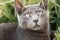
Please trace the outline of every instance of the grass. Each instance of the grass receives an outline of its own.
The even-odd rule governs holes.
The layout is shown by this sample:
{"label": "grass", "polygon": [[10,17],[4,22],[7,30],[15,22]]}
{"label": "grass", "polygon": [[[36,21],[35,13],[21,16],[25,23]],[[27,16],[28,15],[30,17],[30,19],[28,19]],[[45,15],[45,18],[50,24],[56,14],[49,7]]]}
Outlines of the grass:
{"label": "grass", "polygon": [[60,28],[58,26],[58,29],[55,34],[56,37],[55,38],[56,40],[60,40]]}
{"label": "grass", "polygon": [[[60,30],[60,4],[60,0],[49,0],[49,5],[48,5],[50,16],[50,25],[51,29],[56,28],[54,30],[59,30],[59,31],[57,31],[55,34],[56,38],[55,36],[56,40],[60,40],[60,32],[59,34]],[[14,0],[0,0],[0,23],[5,23],[12,22],[10,23],[14,22],[17,22],[17,19],[14,7]],[[24,5],[35,4],[40,2],[40,0],[21,0],[21,1]]]}

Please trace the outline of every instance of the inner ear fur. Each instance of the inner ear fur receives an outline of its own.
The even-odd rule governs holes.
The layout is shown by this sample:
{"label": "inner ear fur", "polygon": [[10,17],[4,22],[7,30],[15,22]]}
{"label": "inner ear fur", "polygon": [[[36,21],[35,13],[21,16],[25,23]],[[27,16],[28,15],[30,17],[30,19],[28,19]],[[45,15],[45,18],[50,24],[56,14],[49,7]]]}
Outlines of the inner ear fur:
{"label": "inner ear fur", "polygon": [[47,10],[48,6],[48,0],[41,0],[40,5],[42,8]]}
{"label": "inner ear fur", "polygon": [[23,4],[18,0],[15,0],[15,7],[18,14],[21,15],[22,12],[24,8]]}

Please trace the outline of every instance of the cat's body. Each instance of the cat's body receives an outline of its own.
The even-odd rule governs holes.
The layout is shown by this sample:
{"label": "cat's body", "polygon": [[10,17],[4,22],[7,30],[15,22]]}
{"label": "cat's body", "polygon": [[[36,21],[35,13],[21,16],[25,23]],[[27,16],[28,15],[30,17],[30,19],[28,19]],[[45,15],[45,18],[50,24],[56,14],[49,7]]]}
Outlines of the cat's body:
{"label": "cat's body", "polygon": [[[48,14],[48,10],[47,10],[47,0],[43,0],[43,3],[40,4],[30,5],[29,6],[23,7],[23,5],[18,0],[15,0],[15,7],[18,14],[17,15],[18,16],[18,27],[15,26],[15,27],[13,27],[13,29],[15,29],[15,31],[12,32],[10,32],[10,30],[12,31],[11,29],[8,29],[10,26],[6,29],[5,30],[8,30],[4,32],[4,34],[3,34],[3,39],[0,40],[50,40],[50,38],[49,38],[49,14]],[[10,24],[9,25],[13,26]],[[8,24],[6,24],[7,26]],[[15,25],[16,25],[16,24]],[[11,27],[12,28],[12,27]],[[4,29],[3,30],[4,30]],[[10,32],[10,33],[9,33]]]}
{"label": "cat's body", "polygon": [[0,24],[0,40],[49,40],[49,35],[47,31],[46,30],[48,29],[46,29],[42,30],[44,29],[37,31],[29,30],[21,29],[23,28],[18,28],[17,24],[18,25],[17,23],[7,23],[5,24]]}
{"label": "cat's body", "polygon": [[19,28],[16,32],[16,34],[13,34],[14,36],[13,35],[14,39],[12,40],[49,40],[49,36],[47,35],[49,35],[46,31],[40,30],[42,31],[35,31],[29,30],[25,30],[21,28]]}

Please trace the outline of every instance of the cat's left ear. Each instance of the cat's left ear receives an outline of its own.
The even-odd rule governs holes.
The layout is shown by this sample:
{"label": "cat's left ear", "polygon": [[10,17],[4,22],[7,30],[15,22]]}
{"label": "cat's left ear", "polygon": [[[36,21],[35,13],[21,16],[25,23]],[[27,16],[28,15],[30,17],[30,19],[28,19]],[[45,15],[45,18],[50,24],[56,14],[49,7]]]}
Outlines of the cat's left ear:
{"label": "cat's left ear", "polygon": [[43,9],[47,10],[48,6],[48,0],[41,0],[40,5]]}
{"label": "cat's left ear", "polygon": [[18,14],[21,15],[23,11],[24,7],[22,3],[18,0],[15,0],[15,7]]}

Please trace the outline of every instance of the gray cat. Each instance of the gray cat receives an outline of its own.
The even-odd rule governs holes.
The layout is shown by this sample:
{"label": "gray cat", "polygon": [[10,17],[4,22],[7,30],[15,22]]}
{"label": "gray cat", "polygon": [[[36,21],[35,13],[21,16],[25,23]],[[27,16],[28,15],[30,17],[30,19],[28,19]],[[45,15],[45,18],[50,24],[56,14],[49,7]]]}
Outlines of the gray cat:
{"label": "gray cat", "polygon": [[[17,13],[18,19],[19,28],[20,27],[25,29],[36,30],[34,31],[39,30],[43,28],[45,27],[43,26],[48,26],[49,18],[48,11],[46,7],[47,7],[46,1],[45,3],[44,0],[43,1],[43,2],[39,4],[29,5],[24,7],[18,0],[15,0],[15,7],[18,14]],[[45,4],[45,5],[44,6],[44,4]]]}
{"label": "gray cat", "polygon": [[[2,29],[6,31],[2,31],[5,33],[1,35],[4,37],[1,38],[0,36],[1,40],[50,40],[49,33],[49,18],[48,7],[47,9],[48,4],[47,0],[42,0],[41,3],[32,5],[29,5],[24,7],[21,2],[20,2],[17,0],[15,0],[15,6],[17,14],[18,22],[18,24],[17,24],[16,23],[14,28],[12,25],[13,24],[5,24],[5,26],[11,25],[8,27],[7,27],[4,29]],[[17,25],[19,26],[17,27],[16,28],[16,24]],[[3,28],[4,28],[4,27],[3,26]],[[1,30],[1,29],[0,28],[0,30]],[[13,32],[13,30],[14,30],[14,31]]]}

